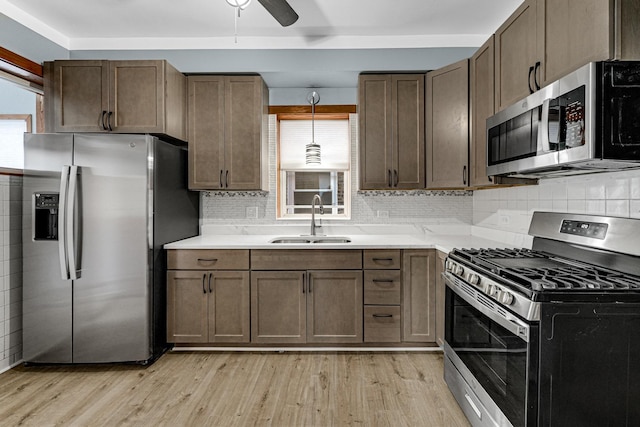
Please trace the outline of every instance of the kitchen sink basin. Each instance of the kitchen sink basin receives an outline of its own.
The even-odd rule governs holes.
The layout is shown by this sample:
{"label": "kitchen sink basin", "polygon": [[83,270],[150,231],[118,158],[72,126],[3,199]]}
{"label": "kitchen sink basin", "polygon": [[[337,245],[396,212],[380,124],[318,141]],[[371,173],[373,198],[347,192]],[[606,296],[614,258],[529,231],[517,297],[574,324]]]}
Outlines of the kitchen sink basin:
{"label": "kitchen sink basin", "polygon": [[283,244],[323,244],[350,243],[351,239],[347,237],[335,236],[286,236],[284,237],[278,237],[271,240],[270,239],[270,243]]}

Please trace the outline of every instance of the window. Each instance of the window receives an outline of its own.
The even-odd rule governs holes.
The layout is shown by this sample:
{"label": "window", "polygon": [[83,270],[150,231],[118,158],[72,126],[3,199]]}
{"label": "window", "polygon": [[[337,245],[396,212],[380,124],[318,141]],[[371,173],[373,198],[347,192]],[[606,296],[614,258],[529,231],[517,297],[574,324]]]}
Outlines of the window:
{"label": "window", "polygon": [[0,114],[0,168],[23,169],[24,163],[24,154],[23,141],[25,132],[31,132],[32,127],[31,120],[31,115],[8,115]]}
{"label": "window", "polygon": [[279,116],[278,185],[278,218],[310,218],[312,203],[315,194],[320,195],[324,209],[323,218],[337,218],[348,219],[350,215],[350,126],[347,114],[338,118],[333,114],[328,118],[318,118],[318,114],[315,115],[314,126],[314,141],[321,146],[321,164],[305,164],[305,148],[312,138],[310,114],[296,116],[291,115]]}

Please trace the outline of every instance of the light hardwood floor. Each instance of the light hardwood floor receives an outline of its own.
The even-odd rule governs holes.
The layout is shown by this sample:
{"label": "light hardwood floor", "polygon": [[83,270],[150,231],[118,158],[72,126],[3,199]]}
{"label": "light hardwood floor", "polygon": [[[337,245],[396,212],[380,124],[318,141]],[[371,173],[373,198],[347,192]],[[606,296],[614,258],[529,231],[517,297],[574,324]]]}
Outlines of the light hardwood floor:
{"label": "light hardwood floor", "polygon": [[443,380],[443,356],[439,353],[235,353],[195,352],[166,354],[150,367],[125,366],[59,367],[19,367],[0,375],[0,425],[57,426],[310,426],[465,426],[469,425]]}

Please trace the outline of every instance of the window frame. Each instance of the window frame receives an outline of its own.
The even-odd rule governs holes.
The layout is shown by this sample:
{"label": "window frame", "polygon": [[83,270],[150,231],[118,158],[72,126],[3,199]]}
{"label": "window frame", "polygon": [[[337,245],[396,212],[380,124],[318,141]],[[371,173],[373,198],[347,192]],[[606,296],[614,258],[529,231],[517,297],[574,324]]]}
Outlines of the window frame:
{"label": "window frame", "polygon": [[[351,181],[353,173],[352,156],[349,154],[349,165],[348,169],[334,169],[330,170],[324,169],[313,170],[315,169],[295,170],[281,169],[280,164],[280,150],[281,146],[280,135],[280,126],[281,120],[312,120],[312,112],[301,109],[297,111],[276,112],[277,139],[277,152],[276,181],[277,194],[276,201],[276,220],[310,220],[311,214],[301,213],[295,214],[288,214],[285,212],[288,188],[286,184],[287,176],[287,172],[344,172],[344,214],[324,214],[322,217],[326,219],[337,220],[349,220],[351,217]],[[344,120],[351,126],[349,114],[344,107],[350,106],[335,106],[341,108],[336,112],[327,111],[319,113],[316,111],[314,118],[315,121],[326,120]],[[349,136],[349,153],[351,153],[351,136]],[[333,208],[327,205],[326,210]]]}

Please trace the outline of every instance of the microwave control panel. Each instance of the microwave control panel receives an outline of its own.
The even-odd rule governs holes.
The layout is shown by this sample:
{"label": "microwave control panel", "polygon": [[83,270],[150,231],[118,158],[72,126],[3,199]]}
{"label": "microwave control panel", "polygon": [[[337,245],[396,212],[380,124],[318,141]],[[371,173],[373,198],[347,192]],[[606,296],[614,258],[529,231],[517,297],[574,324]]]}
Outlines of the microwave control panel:
{"label": "microwave control panel", "polygon": [[564,126],[565,146],[569,148],[581,146],[585,144],[585,137],[584,133],[585,127],[585,113],[584,109],[585,93],[585,87],[583,86],[561,96],[560,105],[564,105],[564,118],[563,116]]}

